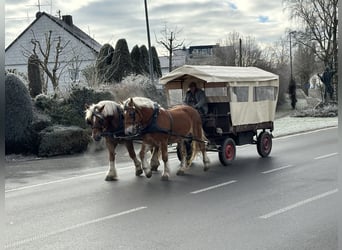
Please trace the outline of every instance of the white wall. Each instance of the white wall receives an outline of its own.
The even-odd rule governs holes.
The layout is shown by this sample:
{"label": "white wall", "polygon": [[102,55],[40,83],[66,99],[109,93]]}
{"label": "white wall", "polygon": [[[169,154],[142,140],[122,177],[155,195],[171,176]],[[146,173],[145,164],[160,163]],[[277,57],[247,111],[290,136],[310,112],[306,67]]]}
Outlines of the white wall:
{"label": "white wall", "polygon": [[[87,66],[94,63],[96,59],[96,54],[88,47],[45,15],[43,15],[23,34],[18,39],[5,53],[5,69],[14,69],[27,75],[27,64],[28,58],[22,54],[26,51],[32,51],[33,47],[31,40],[35,36],[36,39],[40,41],[43,48],[45,51],[45,34],[48,34],[51,29],[52,35],[51,39],[54,46],[51,50],[49,60],[51,68],[55,59],[55,48],[58,37],[61,36],[61,44],[64,45],[69,41],[69,42],[63,51],[59,60],[61,64],[60,68],[63,69],[63,73],[60,77],[60,83],[59,81],[60,89],[63,91],[69,88],[72,82],[69,75],[69,69],[72,68],[70,64],[68,64],[73,57],[78,56],[78,62],[82,62],[79,67],[81,71],[83,69]],[[52,87],[49,83],[49,90],[52,91]]]}

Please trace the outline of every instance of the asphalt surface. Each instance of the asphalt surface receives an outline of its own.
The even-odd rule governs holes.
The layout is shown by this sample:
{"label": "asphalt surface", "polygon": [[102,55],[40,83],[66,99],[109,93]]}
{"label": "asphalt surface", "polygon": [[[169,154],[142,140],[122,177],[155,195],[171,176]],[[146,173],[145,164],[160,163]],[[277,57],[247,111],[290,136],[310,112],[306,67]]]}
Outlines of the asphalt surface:
{"label": "asphalt surface", "polygon": [[225,167],[221,166],[216,153],[209,153],[211,170],[204,172],[200,156],[185,176],[175,176],[179,163],[174,153],[170,153],[171,179],[166,182],[160,180],[161,171],[154,174],[151,179],[135,176],[133,164],[127,159],[127,154],[122,148],[118,150],[118,167],[119,180],[114,182],[104,182],[108,163],[106,152],[21,162],[10,162],[6,164],[6,180],[5,203],[6,208],[5,237],[5,249],[238,249],[315,249],[324,250],[337,249],[338,214],[337,207],[338,186],[337,181],[338,153],[338,132],[336,127],[313,132],[278,138],[273,141],[273,148],[269,158],[259,158],[255,145],[237,147],[237,158],[231,166]]}

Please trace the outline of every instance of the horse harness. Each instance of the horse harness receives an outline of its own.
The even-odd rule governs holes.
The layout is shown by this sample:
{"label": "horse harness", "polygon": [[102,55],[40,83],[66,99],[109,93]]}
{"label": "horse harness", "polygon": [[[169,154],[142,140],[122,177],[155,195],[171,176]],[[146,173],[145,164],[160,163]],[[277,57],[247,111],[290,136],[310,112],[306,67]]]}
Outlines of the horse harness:
{"label": "horse harness", "polygon": [[[173,119],[169,111],[165,110],[169,116],[170,124],[170,129],[165,129],[158,126],[157,121],[160,110],[160,106],[156,103],[154,103],[153,108],[153,113],[150,119],[145,127],[140,126],[140,124],[138,124],[138,133],[139,135],[148,133],[159,132],[167,134],[171,134],[173,126]],[[135,124],[136,117],[135,119],[135,111],[133,111],[129,113],[129,114]]]}
{"label": "horse harness", "polygon": [[[121,108],[116,107],[116,108],[118,115],[119,120],[118,124],[119,124],[118,128],[114,130],[109,132],[110,131],[103,132],[102,131],[101,136],[106,137],[111,137],[120,139],[124,139],[124,123],[123,110],[119,109]],[[101,131],[104,127],[104,124],[105,118],[102,113],[94,110],[93,112],[92,110],[92,115],[98,118],[99,118],[99,125],[96,126],[94,125],[91,126],[92,129],[101,129]]]}
{"label": "horse harness", "polygon": [[[174,121],[172,116],[170,112],[169,111],[164,109],[168,115],[169,116],[170,124],[170,129],[167,129],[159,127],[157,123],[157,119],[159,114],[160,108],[160,106],[155,101],[153,109],[153,113],[148,123],[145,127],[139,127],[138,133],[135,135],[133,135],[133,137],[138,136],[140,136],[147,133],[151,133],[155,132],[167,134],[171,136],[181,137],[187,139],[196,141],[201,142],[206,142],[202,140],[195,138],[191,135],[186,136],[179,134],[173,132],[173,125]],[[133,111],[128,115],[130,115],[133,121],[135,122],[135,112]]]}

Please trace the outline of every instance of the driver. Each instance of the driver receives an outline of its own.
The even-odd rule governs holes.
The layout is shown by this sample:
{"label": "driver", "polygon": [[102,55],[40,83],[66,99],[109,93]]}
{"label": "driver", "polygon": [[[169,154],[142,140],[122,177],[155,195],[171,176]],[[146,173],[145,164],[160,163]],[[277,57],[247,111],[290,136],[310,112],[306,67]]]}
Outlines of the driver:
{"label": "driver", "polygon": [[206,115],[208,112],[208,107],[206,99],[205,93],[202,89],[198,88],[195,82],[191,82],[189,86],[189,89],[187,90],[185,98],[183,102],[186,104],[191,106],[198,110],[201,115]]}

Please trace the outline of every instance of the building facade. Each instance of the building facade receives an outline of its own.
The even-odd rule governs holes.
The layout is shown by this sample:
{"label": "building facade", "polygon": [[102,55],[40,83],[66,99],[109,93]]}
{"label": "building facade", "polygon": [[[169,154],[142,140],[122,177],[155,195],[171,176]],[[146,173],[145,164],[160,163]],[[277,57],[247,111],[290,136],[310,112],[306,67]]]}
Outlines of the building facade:
{"label": "building facade", "polygon": [[[55,17],[43,12],[38,12],[34,21],[5,49],[5,69],[14,71],[27,75],[28,57],[33,54],[34,45],[31,41],[38,41],[41,47],[42,53],[36,46],[36,49],[39,59],[44,60],[43,54],[49,53],[48,62],[48,66],[51,70],[55,66],[56,60],[56,47],[58,42],[60,42],[62,52],[59,54],[58,65],[59,87],[60,91],[68,91],[72,85],[76,83],[81,84],[86,84],[81,73],[83,69],[95,63],[98,53],[101,49],[101,45],[73,24],[72,16],[68,15],[61,18]],[[48,92],[52,92],[53,88],[50,82],[48,82]],[[48,42],[46,40],[50,35],[51,40]],[[48,79],[46,74],[44,74],[44,80]],[[46,46],[50,45],[50,49]]]}
{"label": "building facade", "polygon": [[[234,48],[231,46],[221,46],[218,44],[213,45],[205,45],[189,46],[189,48],[178,49],[173,51],[172,64],[173,69],[177,68],[186,64],[191,65],[225,65],[219,57],[228,57],[234,61],[235,56],[234,55]],[[161,66],[163,76],[169,72],[169,58],[170,57],[166,56],[159,57]],[[230,62],[230,65],[234,63],[235,62]]]}

